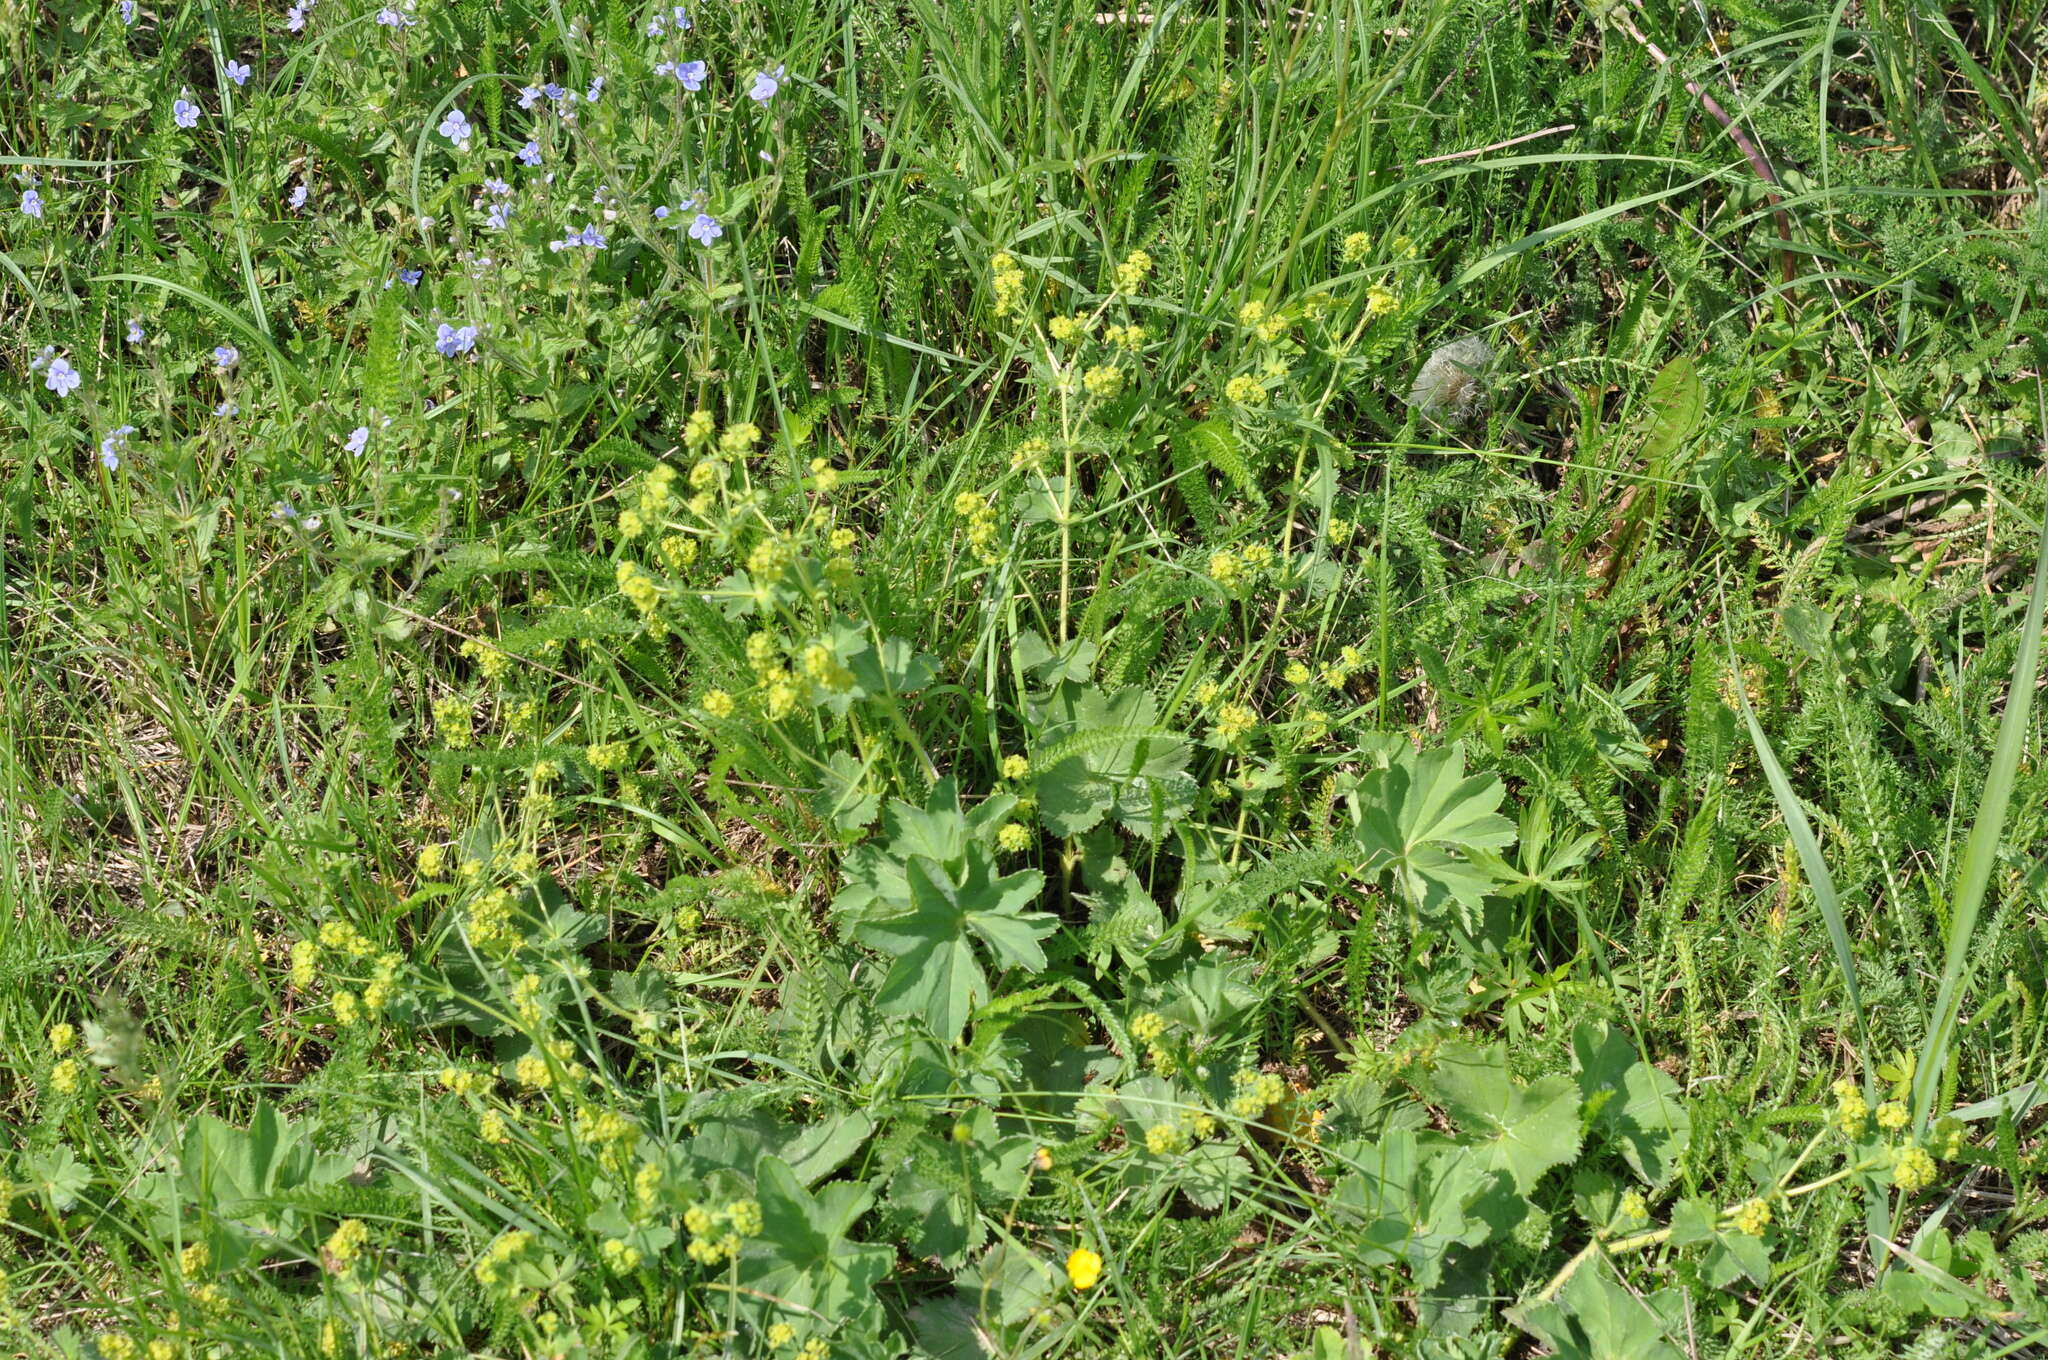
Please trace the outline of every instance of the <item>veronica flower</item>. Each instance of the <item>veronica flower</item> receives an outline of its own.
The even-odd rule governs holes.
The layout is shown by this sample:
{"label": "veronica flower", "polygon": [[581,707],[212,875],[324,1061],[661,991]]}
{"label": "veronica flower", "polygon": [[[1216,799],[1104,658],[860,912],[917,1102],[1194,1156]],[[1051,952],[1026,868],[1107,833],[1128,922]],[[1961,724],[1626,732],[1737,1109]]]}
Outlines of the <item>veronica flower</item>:
{"label": "veronica flower", "polygon": [[303,182],[294,187],[289,197],[289,207],[293,210],[300,210],[305,207],[309,192],[308,188]]}
{"label": "veronica flower", "polygon": [[82,377],[64,358],[56,357],[49,361],[45,378],[45,385],[47,389],[56,393],[60,398],[67,396],[82,384]]}
{"label": "veronica flower", "polygon": [[674,74],[686,91],[693,92],[700,91],[707,77],[708,71],[707,63],[701,60],[681,63],[674,68]]}
{"label": "veronica flower", "polygon": [[473,351],[478,332],[476,326],[468,325],[458,328],[442,322],[438,328],[435,348],[446,358]]}
{"label": "veronica flower", "polygon": [[198,105],[181,96],[174,103],[172,108],[175,123],[179,128],[188,129],[196,127],[201,113]]}
{"label": "veronica flower", "polygon": [[239,413],[239,406],[233,400],[223,400],[212,410],[215,416],[223,418],[231,418]]}
{"label": "veronica flower", "polygon": [[131,318],[127,323],[127,339],[130,344],[143,344],[147,337],[139,318]]}
{"label": "veronica flower", "polygon": [[517,158],[524,164],[534,167],[539,166],[542,162],[541,152],[536,140],[529,140],[520,149],[517,154]]}
{"label": "veronica flower", "polygon": [[245,86],[251,75],[251,68],[248,64],[230,60],[225,63],[225,74],[239,87]]}
{"label": "veronica flower", "polygon": [[723,228],[717,220],[707,214],[698,213],[688,229],[688,235],[701,244],[708,246],[723,234]]}
{"label": "veronica flower", "polygon": [[513,190],[507,181],[496,178],[486,178],[483,182],[483,187],[487,192],[500,197],[509,196]]}
{"label": "veronica flower", "polygon": [[664,33],[664,20],[660,14],[656,14],[649,21],[645,29],[645,35],[650,38],[662,37]]}
{"label": "veronica flower", "polygon": [[748,97],[761,104],[766,104],[781,88],[786,69],[784,65],[779,65],[773,72],[760,72],[755,74],[752,87],[748,90]]}
{"label": "veronica flower", "polygon": [[657,220],[664,220],[670,215],[672,210],[667,205],[659,205],[653,211],[653,217]]}
{"label": "veronica flower", "polygon": [[401,30],[413,26],[417,21],[408,13],[392,7],[384,7],[377,12],[376,21],[379,25]]}
{"label": "veronica flower", "polygon": [[542,95],[542,91],[538,87],[526,86],[520,90],[517,102],[517,106],[522,110],[531,110]]}
{"label": "veronica flower", "polygon": [[551,102],[559,103],[566,99],[569,93],[563,86],[550,82],[543,85],[542,92]]}
{"label": "veronica flower", "polygon": [[128,437],[137,431],[134,425],[123,425],[112,432],[101,441],[100,448],[100,461],[109,472],[119,469],[122,455],[127,449]]}
{"label": "veronica flower", "polygon": [[370,433],[369,427],[365,425],[354,428],[344,443],[344,447],[348,453],[354,456],[361,456],[365,451]]}
{"label": "veronica flower", "polygon": [[219,369],[225,371],[232,369],[239,361],[240,355],[238,349],[230,344],[216,347],[213,351],[213,356]]}
{"label": "veronica flower", "polygon": [[503,231],[507,226],[512,209],[508,203],[499,202],[492,205],[487,215],[486,224],[490,229]]}
{"label": "veronica flower", "polygon": [[311,4],[291,6],[287,11],[286,18],[286,28],[292,32],[299,32],[304,29]]}
{"label": "veronica flower", "polygon": [[449,111],[437,130],[460,150],[466,150],[472,131],[471,126],[465,115],[458,107]]}
{"label": "veronica flower", "polygon": [[44,218],[44,202],[38,190],[30,188],[23,192],[20,211],[29,217],[40,219]]}
{"label": "veronica flower", "polygon": [[133,26],[136,15],[136,0],[120,0],[119,6],[124,26]]}
{"label": "veronica flower", "polygon": [[592,103],[598,102],[600,95],[605,83],[605,76],[594,76],[585,96],[585,102]]}
{"label": "veronica flower", "polygon": [[416,286],[423,279],[423,270],[416,268],[403,268],[398,273],[399,280],[408,286]]}

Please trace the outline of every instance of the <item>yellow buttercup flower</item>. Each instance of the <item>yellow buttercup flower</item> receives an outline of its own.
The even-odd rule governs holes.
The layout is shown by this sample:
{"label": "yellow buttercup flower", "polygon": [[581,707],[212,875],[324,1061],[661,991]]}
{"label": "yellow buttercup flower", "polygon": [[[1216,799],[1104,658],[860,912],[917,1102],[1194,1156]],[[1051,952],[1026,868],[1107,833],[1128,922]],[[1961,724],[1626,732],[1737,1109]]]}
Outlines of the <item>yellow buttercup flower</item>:
{"label": "yellow buttercup flower", "polygon": [[1066,1271],[1070,1285],[1077,1291],[1085,1291],[1094,1287],[1100,1281],[1104,1261],[1099,1254],[1083,1246],[1071,1252],[1066,1263]]}

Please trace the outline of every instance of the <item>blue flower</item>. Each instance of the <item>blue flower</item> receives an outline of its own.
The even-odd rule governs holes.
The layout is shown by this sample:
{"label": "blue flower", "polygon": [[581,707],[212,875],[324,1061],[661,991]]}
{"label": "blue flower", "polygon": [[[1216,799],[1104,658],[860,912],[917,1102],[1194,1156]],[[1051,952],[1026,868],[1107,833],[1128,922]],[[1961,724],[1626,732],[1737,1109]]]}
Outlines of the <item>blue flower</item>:
{"label": "blue flower", "polygon": [[687,31],[693,27],[692,21],[688,17],[686,9],[679,5],[673,8],[671,18],[677,32]]}
{"label": "blue flower", "polygon": [[245,86],[251,75],[251,68],[248,64],[230,60],[225,63],[225,74],[239,87]]}
{"label": "blue flower", "polygon": [[559,103],[567,97],[568,92],[563,86],[551,82],[543,85],[542,92],[550,101]]}
{"label": "blue flower", "polygon": [[133,26],[136,15],[136,0],[120,0],[119,6],[124,26]]}
{"label": "blue flower", "polygon": [[608,240],[593,222],[580,231],[572,231],[559,241],[550,242],[550,250],[556,251],[579,246],[594,249],[604,249]]}
{"label": "blue flower", "polygon": [[238,349],[230,344],[216,347],[213,351],[213,356],[218,367],[222,371],[231,370],[239,361],[240,355]]}
{"label": "blue flower", "polygon": [[653,211],[653,217],[657,220],[664,220],[670,215],[672,210],[667,205],[662,205],[656,207]]}
{"label": "blue flower", "polygon": [[492,205],[487,215],[486,225],[492,230],[503,230],[507,227],[512,209],[510,204],[499,202]]}
{"label": "blue flower", "polygon": [[118,469],[121,462],[121,455],[126,452],[128,437],[137,431],[134,425],[123,425],[112,432],[101,441],[100,448],[100,460],[105,468],[110,472]]}
{"label": "blue flower", "polygon": [[59,357],[50,359],[45,377],[45,387],[62,397],[67,396],[82,384],[82,378],[66,359]]}
{"label": "blue flower", "polygon": [[723,228],[717,220],[707,214],[698,213],[688,230],[688,236],[707,247],[723,234]]}
{"label": "blue flower", "polygon": [[416,268],[402,268],[398,273],[399,280],[409,286],[415,286],[423,279],[423,270]]}
{"label": "blue flower", "polygon": [[508,182],[502,179],[491,177],[484,180],[482,186],[487,192],[500,197],[509,196],[512,192],[512,187]]}
{"label": "blue flower", "polygon": [[466,116],[458,107],[449,111],[437,130],[460,150],[466,150],[472,131],[471,126]]}
{"label": "blue flower", "polygon": [[517,158],[524,164],[537,167],[543,162],[538,142],[534,140],[528,140],[517,153]]}
{"label": "blue flower", "polygon": [[658,13],[649,20],[645,30],[646,36],[652,38],[663,36],[664,32],[664,21],[662,16]]}
{"label": "blue flower", "polygon": [[520,90],[517,102],[517,106],[522,110],[531,110],[540,98],[543,92],[537,87],[531,86],[525,86]]}
{"label": "blue flower", "polygon": [[132,344],[143,344],[147,337],[139,318],[131,318],[127,323],[127,341]]}
{"label": "blue flower", "polygon": [[365,451],[370,433],[369,426],[357,426],[350,434],[344,444],[346,451],[353,456],[361,456]]}
{"label": "blue flower", "polygon": [[605,83],[605,77],[599,75],[593,77],[587,92],[584,97],[587,103],[597,103]]}
{"label": "blue flower", "polygon": [[708,67],[706,62],[700,61],[683,62],[675,67],[674,75],[687,91],[694,92],[700,91],[708,75]]}
{"label": "blue flower", "polygon": [[174,123],[180,128],[189,129],[196,127],[201,112],[198,106],[185,98],[179,97],[173,104]]}
{"label": "blue flower", "polygon": [[286,28],[292,32],[299,32],[304,29],[311,3],[291,6],[287,11],[286,20]]}
{"label": "blue flower", "polygon": [[289,197],[289,207],[293,210],[300,210],[305,207],[309,192],[308,188],[303,182],[294,187]]}
{"label": "blue flower", "polygon": [[223,400],[212,410],[215,416],[223,418],[231,418],[239,413],[239,406],[231,400]]}
{"label": "blue flower", "polygon": [[44,202],[38,190],[30,188],[23,192],[20,211],[24,214],[35,219],[42,219],[44,215]]}
{"label": "blue flower", "polygon": [[452,357],[473,351],[478,332],[476,326],[468,325],[458,328],[442,322],[438,328],[435,347],[443,356]]}
{"label": "blue flower", "polygon": [[748,93],[748,97],[761,104],[766,104],[781,88],[786,69],[784,65],[778,65],[773,72],[758,72],[753,79],[753,84]]}
{"label": "blue flower", "polygon": [[[376,22],[380,25],[400,30],[413,26],[417,21],[407,12],[403,12],[399,9],[388,6],[379,10],[376,16]],[[407,11],[411,7],[408,0]]]}

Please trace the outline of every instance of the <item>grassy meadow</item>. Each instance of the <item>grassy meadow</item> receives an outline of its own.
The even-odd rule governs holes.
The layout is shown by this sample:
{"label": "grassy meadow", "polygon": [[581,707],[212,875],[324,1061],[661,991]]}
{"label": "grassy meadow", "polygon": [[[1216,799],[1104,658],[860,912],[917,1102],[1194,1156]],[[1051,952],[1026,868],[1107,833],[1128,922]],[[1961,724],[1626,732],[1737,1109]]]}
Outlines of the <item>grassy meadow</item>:
{"label": "grassy meadow", "polygon": [[1228,0],[1123,10],[1072,0],[0,0],[0,1097],[0,1355],[85,1360],[1300,1358],[2022,1357],[2048,1355],[2048,774],[2037,695],[2048,575],[2048,0]]}

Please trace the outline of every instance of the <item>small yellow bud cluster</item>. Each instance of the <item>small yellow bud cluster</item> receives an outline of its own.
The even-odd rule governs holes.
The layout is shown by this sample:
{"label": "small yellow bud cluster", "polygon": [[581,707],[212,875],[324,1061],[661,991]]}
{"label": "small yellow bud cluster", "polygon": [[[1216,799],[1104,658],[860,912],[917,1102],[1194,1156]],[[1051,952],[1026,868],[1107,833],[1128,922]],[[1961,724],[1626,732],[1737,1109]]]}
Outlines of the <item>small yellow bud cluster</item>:
{"label": "small yellow bud cluster", "polygon": [[810,460],[809,468],[811,475],[813,489],[820,495],[828,495],[840,485],[841,473],[822,457],[815,457]]}
{"label": "small yellow bud cluster", "polygon": [[438,1080],[443,1087],[455,1095],[466,1097],[484,1095],[491,1089],[492,1079],[488,1073],[449,1066],[442,1069],[438,1075]]}
{"label": "small yellow bud cluster", "polygon": [[[760,1230],[759,1208],[751,1201],[738,1201],[722,1210],[714,1211],[701,1204],[693,1204],[684,1212],[683,1221],[692,1238],[685,1250],[689,1257],[701,1265],[712,1266],[738,1254],[744,1236],[753,1235]],[[752,1228],[752,1232],[743,1231],[742,1222]]]}
{"label": "small yellow bud cluster", "polygon": [[738,422],[727,427],[719,439],[720,450],[729,457],[743,458],[752,453],[762,436],[760,429],[752,422]]}
{"label": "small yellow bud cluster", "polygon": [[181,1250],[179,1258],[179,1271],[183,1277],[194,1278],[204,1273],[211,1263],[210,1247],[203,1241],[190,1244]]}
{"label": "small yellow bud cluster", "polygon": [[703,699],[702,706],[705,712],[714,718],[723,720],[731,717],[736,707],[734,699],[723,689],[714,689],[707,692]]}
{"label": "small yellow bud cluster", "polygon": [[1305,686],[1311,683],[1313,677],[1308,667],[1303,663],[1297,660],[1289,663],[1284,669],[1283,677],[1289,684],[1297,686]]}
{"label": "small yellow bud cluster", "polygon": [[473,1268],[476,1279],[485,1286],[495,1285],[501,1280],[504,1270],[526,1251],[533,1241],[532,1234],[522,1230],[515,1230],[506,1233],[491,1244]]}
{"label": "small yellow bud cluster", "polygon": [[1241,406],[1255,406],[1264,404],[1266,396],[1264,388],[1258,378],[1249,374],[1241,374],[1230,378],[1225,385],[1224,394],[1227,400]]}
{"label": "small yellow bud cluster", "polygon": [[101,1360],[137,1360],[138,1348],[132,1339],[121,1333],[102,1333],[95,1338],[94,1345]]}
{"label": "small yellow bud cluster", "polygon": [[1012,450],[1011,469],[1019,472],[1040,470],[1050,453],[1050,446],[1045,439],[1033,437],[1022,441]]}
{"label": "small yellow bud cluster", "polygon": [[1014,259],[1008,252],[999,252],[991,258],[991,272],[994,295],[994,312],[999,317],[1011,316],[1021,309],[1026,278]]}
{"label": "small yellow bud cluster", "polygon": [[1076,313],[1070,316],[1061,316],[1050,318],[1047,324],[1047,330],[1054,340],[1065,345],[1086,338],[1091,328],[1091,319],[1086,313]]}
{"label": "small yellow bud cluster", "polygon": [[325,1245],[324,1252],[337,1268],[346,1267],[357,1259],[368,1240],[368,1227],[360,1220],[351,1218],[343,1221],[330,1236]]}
{"label": "small yellow bud cluster", "polygon": [[797,1360],[829,1360],[830,1346],[823,1338],[814,1336],[805,1341],[797,1353]]}
{"label": "small yellow bud cluster", "polygon": [[1118,292],[1133,293],[1140,289],[1152,271],[1154,264],[1152,257],[1142,249],[1133,249],[1115,269],[1115,285]]}
{"label": "small yellow bud cluster", "polygon": [[1354,672],[1363,668],[1365,661],[1363,653],[1354,646],[1346,645],[1340,650],[1339,661],[1325,666],[1320,674],[1323,684],[1332,689],[1340,689],[1345,686]]}
{"label": "small yellow bud cluster", "polygon": [[600,1255],[607,1268],[618,1274],[629,1274],[638,1269],[642,1260],[642,1254],[638,1248],[621,1239],[605,1239],[600,1246]]}
{"label": "small yellow bud cluster", "polygon": [[1286,1095],[1286,1084],[1278,1074],[1257,1072],[1250,1069],[1241,1069],[1233,1076],[1233,1086],[1236,1092],[1230,1104],[1229,1113],[1235,1117],[1248,1120],[1260,1118],[1270,1109],[1283,1101]]}
{"label": "small yellow bud cluster", "polygon": [[956,496],[953,505],[954,512],[965,520],[964,531],[968,543],[978,559],[985,564],[993,563],[996,559],[994,544],[997,532],[997,516],[987,498],[975,492],[963,491]]}
{"label": "small yellow bud cluster", "polygon": [[1146,1130],[1145,1145],[1148,1152],[1155,1156],[1166,1156],[1177,1155],[1186,1151],[1191,1143],[1188,1130],[1178,1122],[1162,1122],[1151,1126]]}
{"label": "small yellow bud cluster", "polygon": [[1113,398],[1122,391],[1125,381],[1125,371],[1112,363],[1090,367],[1083,375],[1083,386],[1088,395],[1097,400],[1107,400]]}
{"label": "small yellow bud cluster", "polygon": [[1762,1198],[1752,1198],[1737,1208],[1732,1215],[1732,1225],[1736,1231],[1752,1237],[1761,1237],[1769,1226],[1773,1217],[1770,1205]]}
{"label": "small yellow bud cluster", "polygon": [[1129,350],[1138,350],[1149,340],[1149,333],[1142,324],[1111,324],[1105,328],[1104,338],[1107,343],[1117,347]]}
{"label": "small yellow bud cluster", "polygon": [[1617,1215],[1622,1222],[1635,1226],[1639,1226],[1648,1222],[1649,1216],[1649,1207],[1643,1195],[1632,1188],[1623,1194],[1618,1206]]}
{"label": "small yellow bud cluster", "polygon": [[623,767],[630,755],[628,744],[622,740],[603,743],[592,743],[585,748],[585,759],[594,771],[611,772]]}
{"label": "small yellow bud cluster", "polygon": [[1887,1133],[1895,1133],[1906,1128],[1910,1121],[1910,1115],[1905,1105],[1899,1101],[1893,1100],[1880,1103],[1875,1112],[1875,1119],[1878,1126]]}
{"label": "small yellow bud cluster", "polygon": [[61,1097],[66,1097],[76,1094],[80,1087],[80,1080],[83,1070],[80,1063],[74,1059],[63,1059],[54,1064],[51,1070],[49,1082],[52,1092]]}
{"label": "small yellow bud cluster", "polygon": [[1214,726],[1214,734],[1219,741],[1227,745],[1235,745],[1255,729],[1259,721],[1259,716],[1255,708],[1248,704],[1234,702],[1223,705],[1218,714]]}
{"label": "small yellow bud cluster", "polygon": [[1157,1012],[1146,1011],[1133,1018],[1128,1029],[1134,1041],[1141,1044],[1152,1044],[1164,1035],[1168,1024],[1167,1020]]}
{"label": "small yellow bud cluster", "polygon": [[387,953],[380,956],[374,965],[371,979],[364,989],[362,998],[364,1009],[372,1015],[380,1014],[388,1008],[396,989],[398,973],[403,964],[403,958],[398,953]]}
{"label": "small yellow bud cluster", "polygon": [[495,1110],[485,1110],[479,1118],[479,1137],[487,1144],[502,1145],[510,1141],[511,1133],[510,1127],[501,1113]]}
{"label": "small yellow bud cluster", "polygon": [[780,581],[795,564],[797,554],[794,545],[780,535],[773,535],[754,545],[747,558],[747,571],[757,585],[772,585]]}
{"label": "small yellow bud cluster", "polygon": [[479,639],[468,639],[458,649],[461,656],[474,662],[486,680],[497,681],[510,669],[511,657],[500,648]]}
{"label": "small yellow bud cluster", "polygon": [[651,626],[655,621],[655,615],[661,601],[661,591],[653,579],[636,563],[630,560],[620,560],[615,571],[616,587],[638,611]]}
{"label": "small yellow bud cluster", "polygon": [[68,1052],[73,1046],[76,1040],[76,1030],[71,1024],[61,1022],[51,1026],[47,1033],[47,1041],[52,1054],[60,1056]]}
{"label": "small yellow bud cluster", "polygon": [[418,871],[423,879],[432,880],[441,878],[446,868],[446,847],[438,842],[432,842],[421,848],[417,861]]}
{"label": "small yellow bud cluster", "polygon": [[1368,288],[1366,303],[1366,310],[1368,317],[1377,317],[1393,312],[1398,308],[1400,301],[1398,294],[1384,283],[1375,283]]}
{"label": "small yellow bud cluster", "polygon": [[679,572],[694,564],[698,560],[700,553],[699,542],[694,538],[684,533],[672,533],[664,537],[658,546],[657,552],[664,566],[672,572]]}
{"label": "small yellow bud cluster", "polygon": [[1372,250],[1372,239],[1370,233],[1363,231],[1355,231],[1346,235],[1342,240],[1339,251],[1340,259],[1347,264],[1357,264],[1363,262]]}
{"label": "small yellow bud cluster", "polygon": [[1014,822],[1006,822],[999,829],[997,833],[998,848],[1007,853],[1018,853],[1028,848],[1032,838],[1029,830],[1022,825]]}
{"label": "small yellow bud cluster", "polygon": [[1913,1195],[1933,1184],[1937,1174],[1937,1166],[1931,1154],[1917,1144],[1909,1142],[1899,1149],[1892,1171],[1893,1184],[1904,1194]]}
{"label": "small yellow bud cluster", "polygon": [[1834,1082],[1831,1089],[1837,1100],[1834,1121],[1843,1133],[1851,1138],[1861,1137],[1871,1112],[1869,1103],[1854,1081],[1845,1077]]}
{"label": "small yellow bud cluster", "polygon": [[513,912],[513,896],[509,890],[501,887],[482,894],[470,904],[467,914],[468,932],[473,943],[484,947],[498,944],[511,945],[518,941]]}
{"label": "small yellow bud cluster", "polygon": [[825,642],[817,641],[805,646],[800,653],[799,662],[803,676],[817,687],[831,693],[843,693],[852,688],[855,678],[850,669],[841,661],[832,647]]}
{"label": "small yellow bud cluster", "polygon": [[715,431],[715,421],[712,415],[707,411],[700,409],[692,411],[686,421],[683,438],[684,446],[693,450],[700,449],[710,443]]}
{"label": "small yellow bud cluster", "polygon": [[465,749],[473,741],[473,709],[468,700],[453,695],[434,700],[431,709],[436,729],[445,745],[451,749]]}
{"label": "small yellow bud cluster", "polygon": [[792,1344],[795,1340],[796,1330],[790,1323],[778,1322],[767,1328],[766,1341],[771,1348],[781,1349]]}

